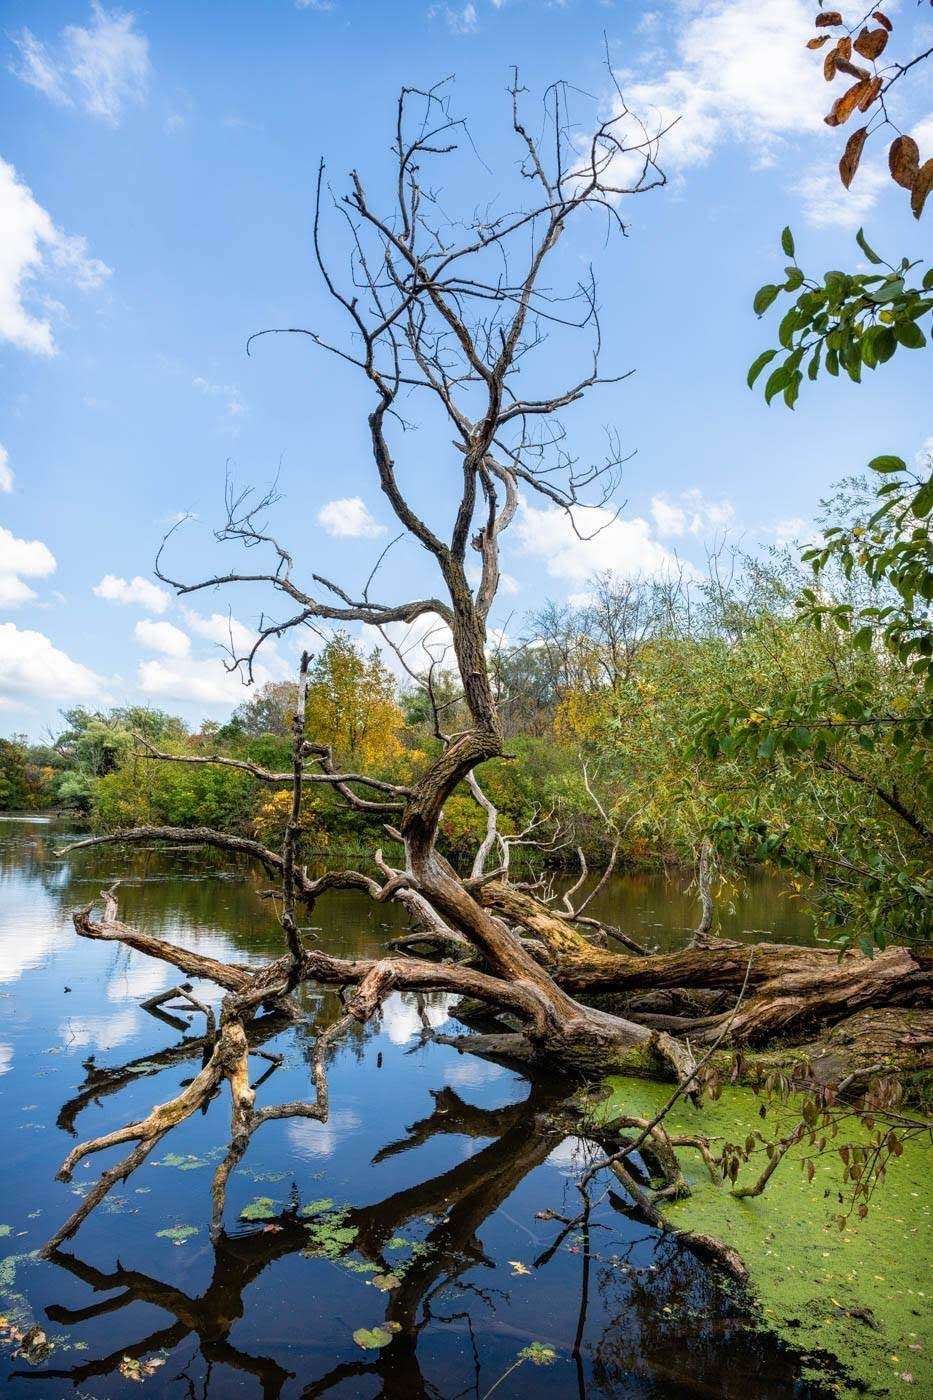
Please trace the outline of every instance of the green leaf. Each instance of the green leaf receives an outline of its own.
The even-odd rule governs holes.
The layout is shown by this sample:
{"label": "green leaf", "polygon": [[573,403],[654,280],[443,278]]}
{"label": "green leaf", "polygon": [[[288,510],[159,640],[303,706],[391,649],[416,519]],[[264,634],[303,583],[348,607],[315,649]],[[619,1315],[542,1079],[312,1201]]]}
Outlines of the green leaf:
{"label": "green leaf", "polygon": [[769,404],[776,394],[784,390],[788,383],[792,372],[785,362],[776,368],[771,374],[766,382],[765,389],[765,400]]}
{"label": "green leaf", "polygon": [[763,352],[754,360],[748,371],[747,380],[748,387],[752,388],[761,371],[779,352],[775,349],[770,349]]}
{"label": "green leaf", "polygon": [[906,471],[906,463],[899,457],[892,455],[881,455],[871,460],[868,464],[868,469],[878,473],[885,474],[902,471]]}
{"label": "green leaf", "polygon": [[863,230],[859,228],[856,238],[857,243],[870,262],[877,265],[882,263],[883,259],[869,246],[865,237]]}
{"label": "green leaf", "polygon": [[253,1221],[270,1220],[277,1214],[275,1201],[268,1197],[258,1197],[242,1208],[240,1215],[242,1219]]}
{"label": "green leaf", "polygon": [[899,320],[894,327],[894,334],[898,342],[907,348],[923,348],[926,344],[926,337],[918,325],[912,320]]}
{"label": "green leaf", "polygon": [[353,1334],[353,1339],[357,1345],[364,1349],[379,1349],[388,1345],[392,1340],[392,1333],[385,1328],[377,1326],[371,1329],[365,1328],[356,1329]]}
{"label": "green leaf", "polygon": [[921,519],[925,518],[933,508],[933,476],[918,490],[911,503],[911,509],[914,515]]}
{"label": "green leaf", "polygon": [[773,284],[766,284],[759,289],[755,296],[753,303],[753,308],[756,314],[760,316],[769,308],[779,294],[781,288]]}
{"label": "green leaf", "polygon": [[790,227],[786,226],[783,230],[781,236],[781,244],[783,252],[790,257],[795,256],[795,246],[793,236]]}

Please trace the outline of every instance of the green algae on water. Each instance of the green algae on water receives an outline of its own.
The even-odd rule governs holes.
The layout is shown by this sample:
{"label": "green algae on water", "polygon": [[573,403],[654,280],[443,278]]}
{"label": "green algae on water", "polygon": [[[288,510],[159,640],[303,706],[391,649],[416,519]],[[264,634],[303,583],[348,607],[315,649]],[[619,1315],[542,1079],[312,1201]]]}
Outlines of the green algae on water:
{"label": "green algae on water", "polygon": [[[839,1383],[839,1394],[853,1393],[850,1385],[869,1395],[933,1395],[933,1339],[929,1259],[933,1149],[917,1140],[906,1143],[901,1157],[890,1163],[884,1183],[875,1191],[867,1218],[851,1220],[841,1232],[837,1222],[843,1167],[835,1151],[816,1158],[813,1180],[809,1182],[792,1148],[760,1197],[739,1199],[712,1181],[697,1152],[677,1151],[692,1195],[665,1207],[665,1215],[676,1228],[707,1233],[735,1248],[747,1266],[764,1324],[803,1353],[828,1353],[837,1358],[850,1380]],[[739,1141],[763,1126],[758,1113],[762,1102],[751,1090],[733,1087],[698,1111],[681,1099],[665,1121],[670,1132],[702,1132],[719,1141]],[[624,1113],[651,1118],[670,1096],[670,1085],[615,1076],[607,1081],[611,1097],[600,1105],[600,1117]],[[782,1108],[769,1105],[768,1120],[776,1120]]]}

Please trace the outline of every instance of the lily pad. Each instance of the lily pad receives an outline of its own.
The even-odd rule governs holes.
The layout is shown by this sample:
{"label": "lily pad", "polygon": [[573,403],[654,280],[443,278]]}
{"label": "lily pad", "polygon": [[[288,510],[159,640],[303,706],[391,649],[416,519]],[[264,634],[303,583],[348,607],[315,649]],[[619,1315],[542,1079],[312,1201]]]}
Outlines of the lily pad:
{"label": "lily pad", "polygon": [[380,1273],[375,1275],[371,1280],[372,1285],[381,1291],[386,1292],[396,1288],[400,1286],[401,1280],[395,1273],[388,1273],[384,1274]]}
{"label": "lily pad", "polygon": [[393,1333],[401,1330],[398,1323],[390,1323],[383,1326],[376,1326],[372,1328],[360,1328],[353,1332],[354,1341],[363,1349],[378,1349],[386,1346],[391,1342]]}
{"label": "lily pad", "polygon": [[333,1208],[335,1202],[330,1198],[320,1198],[307,1203],[301,1207],[298,1213],[302,1217],[316,1216]]}
{"label": "lily pad", "polygon": [[176,1246],[181,1246],[190,1238],[198,1234],[198,1228],[190,1225],[181,1225],[166,1228],[157,1232],[157,1237],[169,1239]]}
{"label": "lily pad", "polygon": [[262,1196],[255,1199],[242,1208],[240,1215],[242,1219],[253,1221],[271,1220],[277,1214],[276,1203],[272,1198]]}

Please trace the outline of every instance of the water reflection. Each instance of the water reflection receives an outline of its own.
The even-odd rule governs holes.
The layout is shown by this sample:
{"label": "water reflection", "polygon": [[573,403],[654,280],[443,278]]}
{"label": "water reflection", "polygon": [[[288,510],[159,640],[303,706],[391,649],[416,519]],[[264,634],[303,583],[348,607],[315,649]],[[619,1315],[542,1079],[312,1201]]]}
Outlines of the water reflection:
{"label": "water reflection", "polygon": [[[178,977],[123,948],[74,938],[70,910],[122,873],[121,916],[154,931],[240,963],[278,953],[280,944],[262,879],[195,852],[96,852],[63,861],[60,830],[0,823],[0,1015],[0,1093],[6,1133],[0,1171],[0,1311],[21,1329],[39,1322],[54,1348],[45,1359],[8,1358],[0,1390],[17,1400],[124,1400],[140,1391],[132,1363],[162,1362],[144,1382],[152,1397],[305,1396],[482,1398],[533,1340],[556,1348],[553,1367],[521,1366],[495,1396],[781,1397],[818,1395],[800,1380],[800,1359],[757,1332],[708,1268],[629,1216],[625,1200],[608,1193],[595,1208],[588,1233],[561,1224],[580,1212],[573,1170],[592,1148],[567,1117],[565,1084],[523,1078],[510,1067],[423,1041],[415,999],[393,996],[382,1018],[334,1047],[329,1063],[333,1115],[327,1124],[283,1123],[263,1129],[231,1183],[224,1235],[208,1244],[209,1178],[226,1138],[228,1109],[223,1096],[166,1140],[159,1159],[133,1176],[50,1262],[32,1254],[71,1210],[94,1170],[66,1187],[53,1177],[73,1139],[106,1132],[168,1098],[200,1068],[208,1049],[200,1013],[147,1014],[138,1003]],[[250,1026],[251,1064],[261,1103],[305,1097],[315,1033],[340,1013],[339,1000],[302,989],[303,1023],[268,1014]],[[349,894],[319,905],[322,945],[341,954],[377,954],[404,916]],[[368,1351],[353,1341],[354,1330],[387,1326],[388,1344]],[[437,995],[426,1003],[432,1025],[456,1013],[450,997]],[[216,1001],[217,990],[198,983],[198,999]],[[378,1274],[397,1280],[383,1293],[371,1280]],[[177,1246],[165,1230],[191,1231]]]}
{"label": "water reflection", "polygon": [[[488,1110],[466,1102],[450,1086],[434,1091],[432,1112],[374,1155],[373,1165],[422,1147],[439,1133],[486,1144],[449,1169],[393,1193],[371,1205],[351,1206],[340,1216],[341,1232],[351,1237],[328,1262],[377,1269],[376,1278],[394,1277],[378,1322],[392,1336],[387,1345],[333,1364],[303,1383],[302,1397],[320,1396],[357,1382],[342,1394],[376,1394],[395,1400],[453,1394],[426,1377],[418,1353],[423,1332],[440,1323],[471,1345],[474,1359],[463,1368],[456,1393],[480,1396],[495,1377],[481,1361],[477,1339],[490,1327],[512,1332],[519,1343],[527,1334],[505,1320],[510,1291],[481,1278],[497,1268],[479,1231],[561,1143],[564,1131],[558,1116],[566,1091],[557,1083],[535,1083],[523,1101]],[[715,1280],[693,1259],[669,1241],[654,1250],[652,1236],[637,1232],[620,1252],[602,1248],[613,1239],[605,1220],[613,1207],[625,1215],[625,1203],[614,1197],[595,1216],[587,1239],[571,1246],[584,1272],[565,1301],[563,1383],[554,1389],[555,1375],[535,1374],[535,1393],[593,1393],[733,1396],[790,1394],[795,1379],[796,1359],[749,1328],[740,1308],[725,1299]],[[215,1366],[255,1376],[264,1397],[279,1397],[298,1373],[273,1356],[246,1350],[230,1337],[247,1309],[246,1293],[266,1268],[309,1249],[309,1226],[296,1193],[285,1208],[249,1232],[226,1233],[215,1243],[209,1282],[196,1294],[147,1269],[96,1266],[75,1253],[60,1249],[49,1262],[104,1298],[72,1307],[53,1302],[45,1310],[49,1322],[70,1328],[146,1303],[163,1313],[157,1325],[113,1349],[70,1366],[14,1371],[10,1377],[42,1385],[63,1379],[82,1389],[93,1380],[121,1373],[127,1357],[140,1362],[166,1352],[183,1355],[192,1393],[220,1396],[231,1393]],[[585,1365],[583,1343],[590,1288],[598,1301],[599,1327]],[[542,1269],[559,1256],[548,1249],[535,1261]],[[651,1264],[642,1262],[645,1246],[653,1249]],[[196,1356],[182,1345],[195,1341]],[[512,1395],[533,1393],[513,1386]],[[363,1377],[375,1384],[360,1390]]]}

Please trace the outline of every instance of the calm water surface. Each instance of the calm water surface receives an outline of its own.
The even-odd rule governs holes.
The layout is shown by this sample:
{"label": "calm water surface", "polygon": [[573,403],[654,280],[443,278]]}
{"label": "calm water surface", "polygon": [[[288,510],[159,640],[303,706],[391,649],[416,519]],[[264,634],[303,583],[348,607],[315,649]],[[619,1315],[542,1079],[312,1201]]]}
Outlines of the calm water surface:
{"label": "calm water surface", "polygon": [[[378,1026],[364,1027],[337,1048],[330,1066],[331,1120],[272,1123],[259,1131],[228,1192],[225,1234],[215,1247],[208,1235],[209,1176],[227,1137],[227,1093],[169,1137],[51,1261],[33,1257],[113,1153],[78,1167],[72,1185],[56,1182],[54,1173],[77,1138],[96,1136],[143,1115],[198,1071],[202,1017],[174,1027],[141,1010],[139,1001],[180,980],[178,973],[114,945],[77,939],[69,914],[119,874],[123,919],[219,958],[258,962],[280,950],[262,880],[198,853],[101,850],[61,857],[67,833],[54,823],[0,818],[0,1092],[4,1146],[0,1161],[0,1389],[13,1398],[200,1397],[485,1397],[497,1383],[496,1397],[812,1397],[818,1392],[799,1381],[799,1358],[750,1327],[741,1307],[696,1260],[625,1215],[625,1202],[609,1193],[595,1210],[589,1241],[539,1212],[578,1213],[572,1174],[590,1148],[548,1119],[568,1089],[422,1040],[415,1001],[394,995]],[[260,1104],[310,1096],[308,1070],[315,1028],[336,1016],[336,1000],[305,992],[306,1024],[263,1024],[255,1048],[283,1060],[252,1059]],[[676,946],[695,916],[689,892],[656,879],[619,878],[601,898],[598,914],[661,946]],[[339,954],[377,954],[399,921],[398,912],[346,894],[315,910],[322,946]],[[769,929],[782,938],[808,938],[803,916],[776,886],[751,886],[723,918],[723,932]],[[15,1356],[9,1333],[39,1323],[53,1347],[47,1355]],[[379,1350],[359,1347],[352,1333],[388,1323],[391,1342]],[[513,1364],[533,1341],[556,1349],[553,1365]],[[437,1025],[451,1016],[448,999],[435,997],[428,1010]],[[315,1234],[299,1210],[314,1201],[323,1230]],[[392,1273],[398,1285],[382,1292],[372,1278]],[[199,997],[217,1001],[216,990],[198,983]]]}

